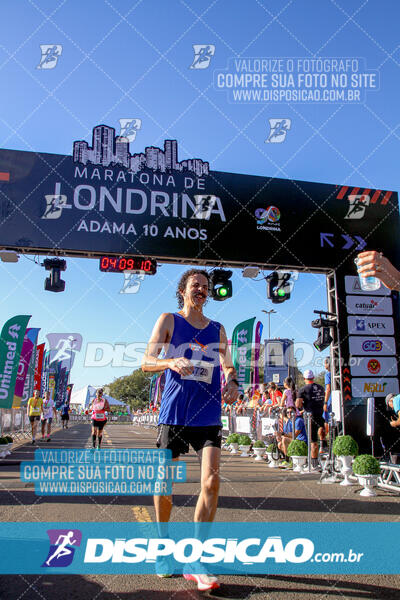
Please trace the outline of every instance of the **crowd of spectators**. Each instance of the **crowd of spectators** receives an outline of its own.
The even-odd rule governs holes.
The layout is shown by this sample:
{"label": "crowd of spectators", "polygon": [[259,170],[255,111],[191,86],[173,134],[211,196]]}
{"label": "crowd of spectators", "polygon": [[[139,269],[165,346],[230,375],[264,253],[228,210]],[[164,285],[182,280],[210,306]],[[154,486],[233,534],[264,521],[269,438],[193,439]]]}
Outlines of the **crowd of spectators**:
{"label": "crowd of spectators", "polygon": [[[323,452],[331,410],[330,366],[328,358],[324,364],[326,370],[325,379],[325,389],[314,381],[314,374],[310,369],[304,372],[305,385],[298,390],[292,377],[287,377],[284,381],[283,388],[278,387],[275,382],[248,387],[235,403],[231,406],[223,404],[223,414],[252,415],[253,427],[256,423],[254,416],[258,413],[260,417],[276,419],[276,426],[275,441],[282,455],[287,459],[287,449],[291,439],[297,439],[311,445],[311,459],[313,468],[319,469],[318,455],[318,441],[320,445],[319,452]],[[305,411],[311,414],[311,436],[308,441],[304,417]]]}
{"label": "crowd of spectators", "polygon": [[233,405],[223,404],[223,414],[229,414],[233,409],[237,415],[243,415],[247,409],[257,409],[265,417],[270,417],[272,413],[272,409],[279,408],[294,408],[296,401],[296,389],[294,381],[291,377],[287,377],[284,381],[284,385],[282,389],[274,382],[266,384],[255,385],[246,389],[244,394],[240,394],[238,399]]}

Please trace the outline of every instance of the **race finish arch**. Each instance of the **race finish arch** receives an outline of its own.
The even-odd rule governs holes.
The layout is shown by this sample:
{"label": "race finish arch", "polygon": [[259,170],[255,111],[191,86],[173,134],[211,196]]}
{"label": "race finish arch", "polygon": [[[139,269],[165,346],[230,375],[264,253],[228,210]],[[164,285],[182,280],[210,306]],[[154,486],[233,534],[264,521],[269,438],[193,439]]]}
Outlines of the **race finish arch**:
{"label": "race finish arch", "polygon": [[253,264],[265,269],[281,268],[327,274],[328,310],[338,316],[337,336],[331,350],[335,362],[332,388],[340,391],[342,421],[345,431],[364,441],[364,450],[371,451],[365,439],[368,397],[375,397],[375,447],[379,450],[379,437],[392,451],[399,436],[389,425],[383,399],[388,392],[399,393],[398,355],[399,351],[399,314],[398,295],[382,287],[372,294],[360,291],[353,258],[364,248],[382,251],[397,267],[400,263],[398,237],[399,213],[397,192],[211,171],[207,162],[197,158],[178,161],[178,145],[176,140],[166,140],[163,148],[147,147],[143,153],[130,154],[128,138],[116,137],[114,128],[100,125],[94,128],[91,146],[85,141],[74,141],[72,156],[0,149],[0,246],[17,252],[93,258],[105,254],[153,257],[163,262],[241,267]]}

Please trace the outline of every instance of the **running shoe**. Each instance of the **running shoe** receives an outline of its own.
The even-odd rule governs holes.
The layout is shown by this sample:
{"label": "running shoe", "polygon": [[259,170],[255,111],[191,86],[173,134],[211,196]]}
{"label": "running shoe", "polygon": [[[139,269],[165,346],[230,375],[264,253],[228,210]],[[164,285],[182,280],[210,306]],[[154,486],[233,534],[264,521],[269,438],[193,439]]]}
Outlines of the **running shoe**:
{"label": "running shoe", "polygon": [[36,441],[35,443],[35,440],[32,440],[31,444],[34,445],[35,445]]}
{"label": "running shoe", "polygon": [[205,566],[198,563],[194,563],[185,565],[184,569],[183,576],[186,580],[195,581],[197,584],[197,589],[200,591],[206,591],[219,588],[220,586],[219,582],[217,577],[207,572]]}
{"label": "running shoe", "polygon": [[51,439],[49,436],[47,439],[47,442],[50,442],[51,440]]}
{"label": "running shoe", "polygon": [[167,578],[171,577],[173,573],[173,569],[171,567],[168,560],[164,557],[157,557],[156,562],[155,568],[157,576],[160,578]]}
{"label": "running shoe", "polygon": [[311,472],[322,472],[322,467],[318,464],[319,465],[311,466]]}
{"label": "running shoe", "polygon": [[195,581],[197,583],[197,587],[199,591],[206,591],[219,588],[220,586],[217,577],[212,575],[206,574],[189,574],[183,573],[183,577],[187,580]]}

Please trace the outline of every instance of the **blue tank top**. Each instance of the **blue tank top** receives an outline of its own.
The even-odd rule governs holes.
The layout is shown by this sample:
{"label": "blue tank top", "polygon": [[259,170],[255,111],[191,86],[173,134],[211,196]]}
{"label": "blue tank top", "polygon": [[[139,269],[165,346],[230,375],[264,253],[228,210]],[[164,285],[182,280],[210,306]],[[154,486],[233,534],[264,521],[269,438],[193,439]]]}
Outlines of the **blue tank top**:
{"label": "blue tank top", "polygon": [[184,377],[169,369],[165,370],[165,385],[162,395],[159,418],[159,423],[190,426],[202,426],[221,425],[221,391],[219,347],[220,343],[220,323],[212,321],[203,329],[198,329],[192,326],[182,315],[175,313],[173,334],[165,358],[185,357],[194,364],[194,371],[192,375]]}

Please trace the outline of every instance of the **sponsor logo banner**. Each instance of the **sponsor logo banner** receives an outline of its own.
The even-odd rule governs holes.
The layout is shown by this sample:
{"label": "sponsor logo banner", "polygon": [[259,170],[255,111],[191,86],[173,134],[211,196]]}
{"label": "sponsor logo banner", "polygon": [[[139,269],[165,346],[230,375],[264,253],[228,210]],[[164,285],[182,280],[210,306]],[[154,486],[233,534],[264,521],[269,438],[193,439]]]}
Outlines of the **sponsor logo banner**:
{"label": "sponsor logo banner", "polygon": [[381,377],[392,377],[397,376],[398,372],[396,357],[378,357],[380,358],[375,357],[351,357],[350,362],[352,376],[374,376],[378,375]]}
{"label": "sponsor logo banner", "polygon": [[251,372],[250,365],[251,367],[252,346],[253,332],[255,317],[238,324],[235,328],[232,335],[232,360],[237,372],[237,377],[239,384],[239,388],[241,392],[250,384]]}
{"label": "sponsor logo banner", "polygon": [[[346,275],[345,278],[345,288],[346,294],[368,295],[370,296],[372,292],[362,290],[360,285],[359,276],[350,276]],[[376,296],[390,296],[391,290],[387,288],[382,284],[378,290],[374,290],[373,295]]]}
{"label": "sponsor logo banner", "polygon": [[350,354],[354,355],[396,355],[395,337],[373,337],[349,336],[349,342]]}
{"label": "sponsor logo banner", "polygon": [[393,318],[389,317],[373,317],[369,316],[363,317],[350,316],[347,318],[348,322],[348,330],[349,334],[362,335],[375,335],[379,336],[384,335],[394,335],[394,325]]}
{"label": "sponsor logo banner", "polygon": [[31,316],[29,315],[18,315],[8,320],[4,325],[1,332],[0,341],[0,408],[11,408],[13,402],[16,379],[18,370],[21,352],[27,325]]}
{"label": "sponsor logo banner", "polygon": [[261,420],[262,432],[262,436],[270,435],[274,435],[276,432],[276,419],[268,418],[262,418]]}
{"label": "sponsor logo banner", "polygon": [[392,298],[373,297],[375,296],[346,296],[346,305],[348,313],[364,315],[393,315]]}
{"label": "sponsor logo banner", "polygon": [[370,378],[355,378],[353,377],[351,382],[352,386],[352,393],[353,397],[379,397],[386,396],[388,393],[399,394],[399,381],[395,378],[384,378],[380,377]]}
{"label": "sponsor logo banner", "polygon": [[226,416],[222,416],[221,418],[222,426],[223,430],[229,430],[229,418]]}
{"label": "sponsor logo banner", "polygon": [[400,523],[258,523],[222,522],[203,525],[199,523],[170,523],[168,536],[159,538],[156,524],[151,522],[133,523],[102,523],[100,535],[98,523],[20,523],[17,536],[14,522],[0,523],[0,540],[7,549],[0,564],[0,573],[27,574],[152,574],[156,572],[158,560],[161,556],[176,575],[194,567],[198,573],[203,568],[218,574],[313,574],[354,574],[364,573],[396,574],[399,566],[391,558],[399,551]]}
{"label": "sponsor logo banner", "polygon": [[32,356],[40,329],[38,328],[27,328],[25,334],[22,347],[15,386],[13,405],[15,407],[20,407],[22,397],[23,399],[25,385],[31,361]]}

